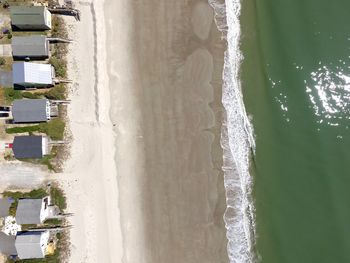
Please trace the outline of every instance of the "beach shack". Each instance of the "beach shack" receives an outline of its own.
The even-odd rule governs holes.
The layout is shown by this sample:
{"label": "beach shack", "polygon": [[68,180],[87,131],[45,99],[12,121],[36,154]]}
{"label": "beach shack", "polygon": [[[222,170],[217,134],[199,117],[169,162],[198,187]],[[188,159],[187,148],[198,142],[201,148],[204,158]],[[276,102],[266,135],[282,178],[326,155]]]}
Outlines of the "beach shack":
{"label": "beach shack", "polygon": [[47,8],[42,6],[11,6],[10,11],[12,29],[17,30],[51,30],[51,14]]}
{"label": "beach shack", "polygon": [[13,83],[15,88],[24,88],[26,89],[31,88],[35,88],[50,87],[54,85],[55,72],[53,67],[49,64],[44,64],[24,62],[16,62],[12,65]]}
{"label": "beach shack", "polygon": [[49,142],[48,137],[44,136],[15,136],[13,143],[11,146],[14,154],[15,158],[19,159],[28,158],[40,159],[49,154]]}
{"label": "beach shack", "polygon": [[47,59],[49,56],[49,41],[46,36],[40,35],[33,35],[29,36],[14,36],[12,39],[12,54],[13,58],[18,60],[21,59],[33,59],[40,60]]}
{"label": "beach shack", "polygon": [[25,224],[42,224],[49,216],[49,206],[50,198],[51,197],[47,196],[46,197],[39,199],[21,199],[18,201],[18,205],[16,211],[16,223],[20,225]]}
{"label": "beach shack", "polygon": [[50,111],[53,106],[48,99],[22,99],[20,100],[14,100],[12,108],[13,123],[32,123],[45,122],[51,119],[51,117],[57,115],[57,110]]}
{"label": "beach shack", "polygon": [[17,253],[18,258],[22,260],[25,259],[34,259],[45,258],[47,251],[47,247],[48,249],[50,235],[49,231],[33,231],[29,232],[22,232],[17,234],[15,242],[15,246]]}

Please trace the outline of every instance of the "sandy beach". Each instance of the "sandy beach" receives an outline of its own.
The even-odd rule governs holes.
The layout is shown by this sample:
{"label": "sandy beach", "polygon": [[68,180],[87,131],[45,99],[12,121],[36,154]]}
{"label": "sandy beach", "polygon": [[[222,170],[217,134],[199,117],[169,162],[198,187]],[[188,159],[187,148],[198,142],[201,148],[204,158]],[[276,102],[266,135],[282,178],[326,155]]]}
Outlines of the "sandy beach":
{"label": "sandy beach", "polygon": [[[78,23],[72,18],[66,18],[70,37],[75,40],[69,47],[69,78],[73,80],[70,90],[71,103],[68,108],[68,116],[70,120],[70,130],[72,138],[71,153],[65,166],[64,173],[59,176],[59,180],[67,195],[68,206],[66,210],[75,215],[70,218],[70,223],[73,227],[70,234],[71,248],[69,262],[79,263],[112,262],[121,262],[122,254],[122,243],[119,219],[118,200],[118,189],[116,171],[116,166],[114,158],[115,147],[114,142],[114,134],[109,116],[110,97],[106,72],[105,45],[103,32],[100,28],[104,26],[102,11],[102,5],[93,6],[90,2],[79,2],[76,7],[80,9],[82,20]],[[99,32],[98,42],[95,33]],[[98,15],[99,23],[95,22]]]}
{"label": "sandy beach", "polygon": [[187,262],[228,262],[226,247],[227,242],[223,219],[225,204],[223,180],[221,171],[222,155],[219,141],[222,116],[221,99],[221,82],[223,59],[225,44],[213,21],[213,11],[206,1],[190,1],[186,0],[168,1],[143,0],[137,1],[111,1],[105,1],[105,16],[107,32],[107,43],[109,83],[111,98],[111,116],[116,136],[116,156],[119,191],[119,199],[124,248],[124,262]]}
{"label": "sandy beach", "polygon": [[213,11],[206,1],[198,0],[157,1],[151,0],[127,1],[106,0],[91,3],[82,1],[75,3],[82,13],[82,21],[78,23],[67,18],[71,37],[76,41],[70,45],[69,77],[75,81],[71,86],[71,103],[68,108],[72,138],[71,154],[59,179],[67,194],[69,212],[75,215],[69,220],[73,227],[70,234],[71,246],[70,263],[163,262],[185,263],[204,262],[228,262],[226,233],[223,216],[226,207],[222,171],[222,153],[220,145],[220,134],[222,114],[221,97],[221,79],[225,44],[216,28],[213,18]]}

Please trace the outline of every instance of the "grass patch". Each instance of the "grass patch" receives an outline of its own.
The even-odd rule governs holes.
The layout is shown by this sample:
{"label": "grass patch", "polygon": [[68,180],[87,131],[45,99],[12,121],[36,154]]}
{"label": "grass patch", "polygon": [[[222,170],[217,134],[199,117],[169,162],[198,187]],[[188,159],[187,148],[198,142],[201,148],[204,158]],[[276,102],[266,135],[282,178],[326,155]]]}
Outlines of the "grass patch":
{"label": "grass patch", "polygon": [[64,136],[65,124],[62,119],[58,118],[57,118],[45,123],[41,123],[37,125],[28,126],[22,127],[16,127],[8,128],[6,129],[6,133],[10,134],[23,133],[29,133],[38,132],[47,134],[51,139],[56,140],[62,140]]}
{"label": "grass patch", "polygon": [[21,133],[26,133],[26,132],[30,133],[34,132],[39,131],[40,126],[38,125],[33,125],[35,126],[18,127],[7,128],[6,131],[6,133],[10,134]]}
{"label": "grass patch", "polygon": [[22,99],[23,97],[22,92],[18,90],[14,90],[13,88],[3,88],[4,95],[4,99],[6,104],[11,104],[14,100],[18,99]]}
{"label": "grass patch", "polygon": [[44,224],[47,225],[51,226],[55,226],[62,225],[63,221],[62,223],[62,219],[49,219],[45,220]]}
{"label": "grass patch", "polygon": [[66,78],[67,76],[67,69],[66,64],[64,60],[56,57],[54,56],[52,56],[49,60],[49,64],[50,64],[54,67],[55,71],[55,75],[58,77],[62,78]]}
{"label": "grass patch", "polygon": [[43,133],[46,133],[51,139],[56,140],[62,140],[64,136],[64,134],[65,124],[62,119],[58,118],[56,118],[46,123],[42,123],[38,125],[39,127],[39,131]]}

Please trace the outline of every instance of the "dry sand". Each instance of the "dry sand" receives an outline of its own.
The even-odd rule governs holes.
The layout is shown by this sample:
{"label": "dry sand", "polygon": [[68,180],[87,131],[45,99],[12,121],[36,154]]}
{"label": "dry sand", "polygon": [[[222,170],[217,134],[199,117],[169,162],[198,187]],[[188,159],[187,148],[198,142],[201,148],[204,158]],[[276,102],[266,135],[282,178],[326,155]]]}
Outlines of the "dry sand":
{"label": "dry sand", "polygon": [[[70,37],[76,41],[69,48],[69,76],[74,82],[71,88],[71,103],[68,107],[68,116],[70,120],[70,129],[72,134],[71,155],[65,166],[64,174],[59,175],[59,180],[66,192],[68,204],[67,211],[75,215],[69,220],[73,227],[70,234],[71,246],[71,253],[69,262],[76,263],[108,263],[121,262],[122,252],[122,243],[119,219],[117,178],[116,173],[114,135],[109,115],[110,96],[108,86],[106,69],[105,46],[103,31],[104,23],[102,11],[102,3],[94,7],[88,2],[76,3],[81,12],[82,20],[78,23],[69,18],[65,19],[70,26]],[[98,24],[95,17],[99,17]],[[97,41],[96,32],[99,32]]]}
{"label": "dry sand", "polygon": [[82,21],[78,23],[68,19],[70,24],[76,24],[71,31],[71,36],[77,41],[69,47],[71,56],[69,67],[70,76],[74,81],[71,93],[72,102],[68,109],[71,130],[73,138],[71,155],[59,180],[67,192],[68,202],[68,211],[74,213],[72,219],[70,263],[106,263],[195,263],[213,263],[228,262],[226,247],[227,242],[223,219],[225,207],[220,140],[221,116],[221,84],[224,44],[213,22],[213,12],[205,0],[178,0],[174,1],[138,0],[108,0],[104,3],[99,0],[92,5],[89,1],[76,3],[82,14]]}

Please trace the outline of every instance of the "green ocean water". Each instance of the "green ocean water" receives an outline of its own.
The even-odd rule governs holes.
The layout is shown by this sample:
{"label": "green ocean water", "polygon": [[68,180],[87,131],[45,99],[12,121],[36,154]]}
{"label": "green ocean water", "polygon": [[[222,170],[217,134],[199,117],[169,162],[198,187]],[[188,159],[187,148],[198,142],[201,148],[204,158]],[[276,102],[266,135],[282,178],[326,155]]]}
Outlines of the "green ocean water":
{"label": "green ocean water", "polygon": [[257,250],[263,263],[350,263],[350,71],[350,0],[243,0],[241,13],[242,35],[241,47],[244,58],[241,70],[242,86],[246,108],[252,119],[256,140],[256,154],[252,170],[255,179],[254,196],[256,208]]}

